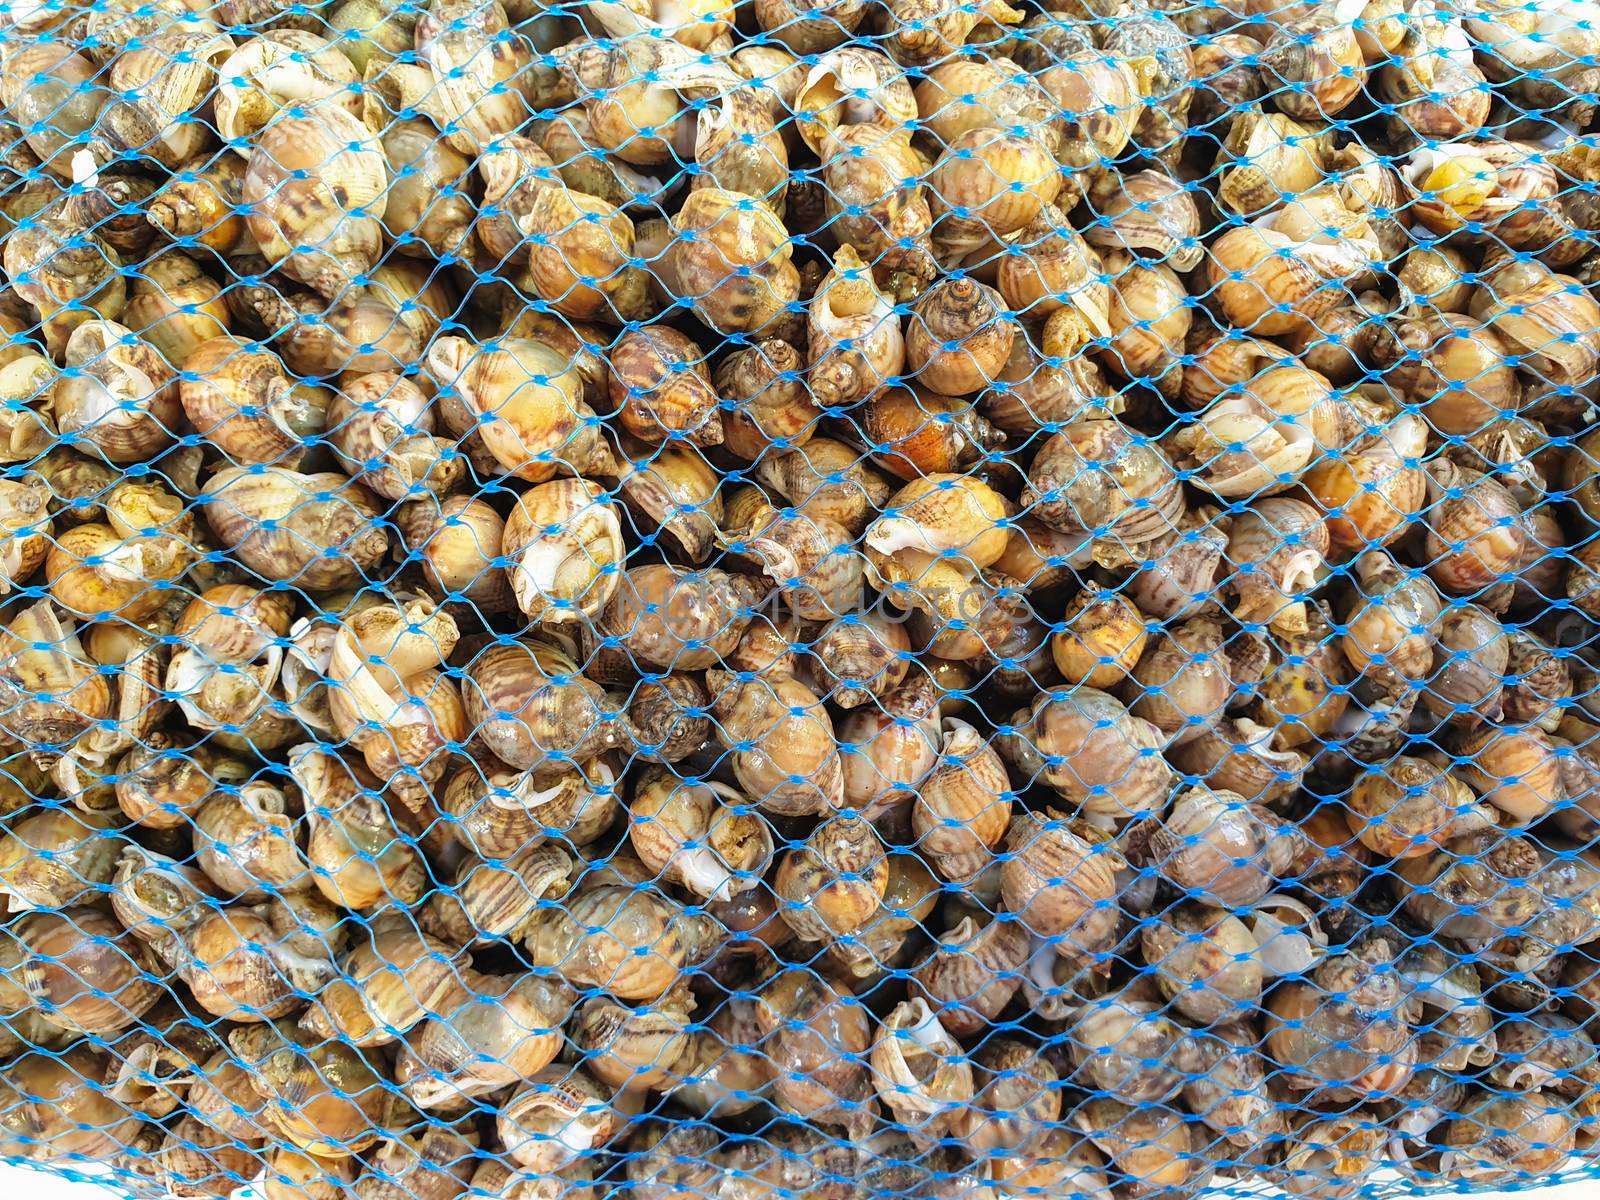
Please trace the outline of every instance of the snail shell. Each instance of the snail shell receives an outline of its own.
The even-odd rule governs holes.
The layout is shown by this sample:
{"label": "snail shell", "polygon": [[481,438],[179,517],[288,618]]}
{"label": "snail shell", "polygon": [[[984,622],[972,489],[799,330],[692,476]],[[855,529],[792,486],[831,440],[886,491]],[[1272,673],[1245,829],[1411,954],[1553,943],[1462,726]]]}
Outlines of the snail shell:
{"label": "snail shell", "polygon": [[956,718],[944,718],[938,766],[922,781],[912,811],[912,827],[919,849],[946,878],[959,882],[973,879],[992,863],[994,849],[999,846],[1010,824],[1012,808],[1010,781],[1001,757],[973,726]]}
{"label": "snail shell", "polygon": [[608,473],[615,465],[592,410],[582,396],[582,383],[574,361],[542,343],[522,338],[502,338],[491,349],[458,337],[438,338],[428,351],[427,366],[441,385],[452,388],[476,422],[476,429],[488,451],[506,472],[535,483],[547,481],[563,469],[574,474]]}
{"label": "snail shell", "polygon": [[438,1109],[457,1097],[482,1095],[516,1083],[550,1065],[561,1046],[560,1030],[574,1002],[573,993],[562,981],[537,974],[490,976],[462,967],[458,969],[466,995],[439,1016],[426,1021],[407,1042],[414,1063],[409,1071],[396,1070],[406,1096],[424,1109]]}
{"label": "snail shell", "polygon": [[999,1017],[1018,990],[1031,947],[1028,932],[1021,921],[998,918],[981,927],[976,918],[968,916],[943,934],[913,971],[909,986],[914,994],[925,998],[947,1030],[963,1038],[980,1032]]}
{"label": "snail shell", "polygon": [[1023,506],[1051,527],[1065,532],[1081,531],[1131,547],[1174,530],[1186,507],[1183,492],[1167,459],[1155,444],[1139,437],[1113,419],[1076,421],[1049,438],[1041,447],[1029,470],[1023,496]]}
{"label": "snail shell", "polygon": [[766,822],[737,791],[720,783],[686,783],[664,769],[650,768],[638,780],[630,810],[629,840],[641,859],[653,872],[703,898],[725,900],[757,884],[773,856],[773,836]]}
{"label": "snail shell", "polygon": [[941,1025],[925,1001],[916,999],[899,1004],[882,1020],[871,1051],[871,1064],[881,1101],[899,1122],[915,1127],[914,1138],[934,1140],[960,1129],[975,1091],[974,1074],[959,1043]]}
{"label": "snail shell", "polygon": [[1248,907],[1272,891],[1276,878],[1286,873],[1294,861],[1297,847],[1292,833],[1266,811],[1246,803],[1238,794],[1198,787],[1182,793],[1149,839],[1149,850],[1163,878],[1213,905],[1228,908]]}
{"label": "snail shell", "polygon": [[791,245],[787,231],[773,209],[757,197],[708,186],[690,193],[671,222],[677,236],[669,246],[669,262],[682,288],[680,293],[691,300],[697,317],[722,334],[759,333],[775,323],[799,295],[799,273],[790,261]]}
{"label": "snail shell", "polygon": [[1010,855],[1001,864],[1001,892],[1008,910],[1016,914],[1029,930],[1049,940],[1059,956],[1091,960],[1109,946],[1117,925],[1116,905],[1118,856],[1108,846],[1087,842],[1055,818],[1047,822],[1032,813],[1018,813],[1013,819],[1004,844]]}
{"label": "snail shell", "polygon": [[719,445],[723,437],[719,397],[711,385],[705,352],[690,338],[667,326],[648,326],[623,333],[611,350],[610,396],[625,430],[646,442],[682,441],[701,446]]}
{"label": "snail shell", "polygon": [[626,557],[619,511],[604,488],[586,479],[563,479],[540,484],[519,496],[505,523],[500,553],[512,562],[508,569],[512,591],[522,612],[537,624],[558,625],[596,617],[614,597],[623,579],[622,565]]}
{"label": "snail shell", "polygon": [[1181,905],[1170,910],[1145,927],[1140,937],[1145,960],[1152,969],[1162,993],[1180,1014],[1204,1027],[1223,1025],[1249,1016],[1260,1005],[1265,974],[1256,939],[1244,922],[1223,910],[1201,905]]}
{"label": "snail shell", "polygon": [[732,770],[748,796],[768,812],[789,816],[820,814],[842,806],[843,771],[832,721],[820,699],[800,681],[791,678],[738,680],[729,672],[716,669],[707,672],[707,683],[713,695],[712,708],[722,739],[733,748],[731,759]]}
{"label": "snail shell", "polygon": [[114,463],[139,462],[170,446],[182,417],[176,374],[154,343],[142,339],[127,327],[108,320],[87,320],[77,326],[66,341],[65,360],[70,372],[52,388],[56,428],[85,442],[89,450]]}
{"label": "snail shell", "polygon": [[343,108],[324,106],[313,116],[286,115],[263,129],[254,146],[242,189],[250,232],[267,258],[323,295],[335,299],[378,261],[389,177],[382,147],[361,121]]}
{"label": "snail shell", "polygon": [[817,827],[802,846],[781,857],[773,887],[784,903],[779,914],[801,937],[809,941],[827,941],[856,931],[875,915],[887,889],[889,874],[884,847],[870,823],[858,818],[830,817]]}
{"label": "snail shell", "polygon": [[1042,695],[1012,723],[1018,728],[1003,744],[1012,765],[1032,782],[1043,783],[1082,808],[1090,820],[1116,822],[1159,811],[1168,793],[1173,772],[1159,753],[1167,739],[1155,725],[1131,713],[1114,697],[1092,688],[1082,687]]}
{"label": "snail shell", "polygon": [[874,703],[851,709],[836,727],[843,768],[843,793],[845,806],[859,811],[870,820],[895,812],[916,796],[916,789],[938,762],[941,733],[937,690],[927,677],[913,677]]}
{"label": "snail shell", "polygon": [[1017,328],[999,292],[969,276],[941,281],[924,293],[913,308],[905,340],[905,361],[909,372],[921,386],[938,393],[955,396],[969,395],[992,383],[1008,359]]}
{"label": "snail shell", "polygon": [[1000,1037],[987,1040],[972,1057],[977,1094],[968,1110],[961,1141],[974,1156],[986,1157],[994,1153],[1022,1153],[1039,1144],[1060,1117],[1063,1104],[1058,1073],[1038,1049],[1014,1038]]}

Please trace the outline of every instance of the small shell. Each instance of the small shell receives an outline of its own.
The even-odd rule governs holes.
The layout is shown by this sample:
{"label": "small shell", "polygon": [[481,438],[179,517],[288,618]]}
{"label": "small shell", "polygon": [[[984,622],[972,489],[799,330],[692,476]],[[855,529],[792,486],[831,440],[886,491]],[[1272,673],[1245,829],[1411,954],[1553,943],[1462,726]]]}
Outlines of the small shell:
{"label": "small shell", "polygon": [[868,613],[861,617],[849,616],[838,618],[818,633],[810,648],[820,683],[832,682],[828,698],[841,707],[849,709],[887,696],[903,682],[909,669],[911,658],[911,643],[903,623],[887,619],[882,613]]}
{"label": "small shell", "polygon": [[1385,858],[1403,859],[1435,852],[1453,838],[1495,825],[1491,812],[1475,802],[1471,789],[1426,760],[1400,756],[1381,769],[1360,776],[1350,792],[1347,817],[1353,833],[1367,846]]}
{"label": "small shell", "polygon": [[675,442],[656,447],[640,447],[636,454],[625,441],[625,454],[616,489],[625,505],[640,518],[641,529],[653,526],[659,529],[658,538],[695,565],[706,562],[715,548],[716,533],[724,518],[720,476],[694,447]]}
{"label": "small shell", "polygon": [[1261,1003],[1265,973],[1254,934],[1241,920],[1221,909],[1200,905],[1181,905],[1161,915],[1141,931],[1143,955],[1163,993],[1181,1015],[1203,1026],[1215,1026],[1249,1016]]}
{"label": "small shell", "polygon": [[708,356],[692,339],[667,326],[647,326],[624,333],[611,350],[610,397],[624,428],[635,437],[650,443],[686,440],[694,445],[711,446],[722,442],[722,425],[717,410],[721,402],[709,379]]}
{"label": "small shell", "polygon": [[1228,561],[1234,570],[1229,583],[1239,598],[1233,609],[1236,620],[1251,622],[1260,621],[1282,632],[1304,632],[1307,626],[1306,596],[1317,586],[1330,544],[1328,529],[1318,510],[1302,501],[1281,497],[1264,499],[1236,517],[1229,534]]}
{"label": "small shell", "polygon": [[1482,798],[1509,816],[1517,824],[1534,823],[1562,803],[1564,797],[1558,754],[1543,731],[1533,726],[1499,728],[1487,727],[1474,732],[1462,740],[1459,750],[1462,760],[1458,768],[1461,778],[1478,792]]}
{"label": "small shell", "polygon": [[512,561],[508,570],[514,595],[524,614],[534,621],[552,625],[573,622],[598,615],[616,593],[623,578],[622,565],[626,555],[618,510],[601,486],[581,479],[550,481],[521,494],[506,521],[500,554]]}
{"label": "small shell", "polygon": [[916,787],[936,765],[941,736],[937,690],[926,677],[912,678],[874,703],[851,709],[836,727],[843,766],[845,804],[870,819],[894,812],[915,796]]}
{"label": "small shell", "polygon": [[1193,1065],[1194,1043],[1187,1038],[1185,1028],[1166,1014],[1164,1004],[1119,993],[1082,1007],[1068,1029],[1068,1048],[1079,1084],[1128,1103],[1160,1104],[1177,1095]]}
{"label": "small shell", "polygon": [[905,364],[906,350],[898,317],[888,297],[878,290],[870,271],[853,247],[845,243],[835,254],[832,272],[819,283],[809,308],[808,326],[809,382],[816,404],[842,407],[873,398],[898,379]]}
{"label": "small shell", "polygon": [[1121,859],[1110,846],[1089,843],[1056,818],[1046,822],[1029,812],[1013,818],[1005,843],[1010,854],[1001,864],[1001,892],[1007,906],[1031,932],[1048,939],[1059,956],[1093,961],[1108,947],[1117,925],[1116,872]]}
{"label": "small shell", "polygon": [[575,360],[543,343],[523,338],[501,338],[490,348],[454,336],[437,339],[428,351],[427,366],[440,385],[451,389],[468,410],[485,447],[506,472],[535,483],[544,482],[560,472],[605,474],[614,466],[614,459],[600,432],[597,419],[583,396],[583,386]]}
{"label": "small shell", "polygon": [[1000,756],[973,726],[956,718],[944,718],[939,765],[922,781],[912,811],[912,827],[919,849],[946,879],[964,883],[982,873],[995,860],[992,851],[998,847],[1010,824],[1012,809],[1010,781]]}
{"label": "small shell", "polygon": [[871,1051],[871,1064],[880,1100],[899,1122],[913,1127],[913,1138],[935,1141],[961,1128],[976,1089],[972,1070],[959,1043],[941,1026],[924,1000],[916,999],[899,1004],[882,1021]]}
{"label": "small shell", "polygon": [[1506,631],[1490,612],[1473,604],[1450,608],[1441,622],[1439,641],[1435,651],[1435,671],[1422,698],[1431,713],[1458,726],[1469,728],[1483,720],[1493,720],[1501,716],[1504,685],[1508,672],[1511,644]]}
{"label": "small shell", "polygon": [[88,320],[77,326],[66,343],[65,360],[70,372],[52,388],[56,428],[86,443],[89,450],[116,464],[144,461],[170,445],[176,436],[183,411],[178,402],[181,389],[173,369],[153,343],[141,339],[129,328],[111,321]]}
{"label": "small shell", "polygon": [[573,994],[562,981],[538,974],[491,976],[460,968],[467,996],[416,1030],[407,1045],[414,1058],[409,1071],[403,1057],[397,1078],[408,1098],[424,1109],[438,1109],[453,1099],[485,1094],[519,1082],[551,1064],[561,1044],[561,1029],[574,1002]]}
{"label": "small shell", "polygon": [[958,553],[962,560],[977,568],[989,565],[1003,553],[1007,540],[1006,521],[1007,511],[1005,499],[984,481],[964,475],[933,475],[908,483],[888,501],[884,514],[867,529],[864,540],[868,548],[888,556],[909,550],[925,554]]}
{"label": "small shell", "polygon": [[784,903],[779,914],[801,937],[809,941],[828,941],[857,931],[875,915],[889,883],[885,849],[870,823],[858,818],[832,817],[817,827],[802,846],[781,857],[773,887]]}
{"label": "small shell", "polygon": [[326,297],[337,297],[375,264],[380,255],[388,176],[382,147],[366,126],[346,109],[325,105],[314,116],[287,114],[264,128],[256,141],[242,188],[249,229],[265,256]]}
{"label": "small shell", "polygon": [[1019,331],[999,293],[969,276],[940,282],[923,294],[912,310],[905,340],[906,367],[919,385],[937,393],[955,396],[969,395],[992,383],[1008,360],[1013,339]]}
{"label": "small shell", "polygon": [[629,837],[636,852],[651,871],[704,899],[727,899],[757,884],[773,857],[773,836],[767,823],[739,793],[723,784],[683,782],[667,771],[653,767],[637,780],[630,810]]}
{"label": "small shell", "polygon": [[196,864],[224,891],[242,900],[259,901],[279,892],[303,890],[311,886],[310,869],[299,847],[295,823],[287,812],[287,800],[280,790],[268,784],[254,783],[240,787],[235,794],[220,792],[212,796],[194,816]]}
{"label": "small shell", "polygon": [[1173,773],[1159,752],[1167,740],[1157,727],[1130,712],[1115,698],[1096,689],[1080,686],[1039,696],[1030,708],[1012,719],[1015,731],[1005,738],[1002,749],[1027,783],[1043,783],[1082,808],[1090,819],[1110,823],[1157,813],[1166,801]]}
{"label": "small shell", "polygon": [[1179,795],[1159,827],[1150,834],[1149,850],[1163,878],[1210,904],[1227,908],[1246,908],[1272,891],[1277,877],[1286,873],[1294,860],[1296,845],[1290,831],[1264,810],[1245,803],[1237,794],[1195,787]]}
{"label": "small shell", "polygon": [[734,747],[730,758],[734,775],[749,796],[767,812],[789,816],[825,813],[842,805],[843,771],[832,721],[822,701],[800,681],[793,679],[736,680],[730,672],[711,670],[706,677],[713,694],[712,709],[722,740]]}
{"label": "small shell", "polygon": [[1088,199],[1096,218],[1084,236],[1091,245],[1127,251],[1136,256],[1164,262],[1177,271],[1190,271],[1199,264],[1205,251],[1199,240],[1200,218],[1191,190],[1162,172],[1149,170],[1126,175],[1107,173],[1097,180]]}
{"label": "small shell", "polygon": [[997,1152],[1022,1153],[1037,1145],[1060,1118],[1063,1102],[1058,1073],[1038,1049],[1014,1038],[1000,1037],[988,1039],[973,1056],[975,1082],[979,1090],[968,1112],[962,1140],[969,1152],[981,1158]]}
{"label": "small shell", "polygon": [[1082,531],[1129,547],[1174,531],[1185,509],[1184,493],[1166,457],[1154,443],[1135,434],[1113,419],[1074,422],[1044,442],[1030,467],[1023,499],[1025,508],[1049,526],[1065,532]]}
{"label": "small shell", "polygon": [[910,986],[914,994],[924,996],[949,1032],[964,1037],[980,1032],[999,1017],[1020,986],[1031,943],[1025,925],[1019,920],[996,919],[981,927],[974,917],[967,917],[940,936],[936,944],[913,970]]}
{"label": "small shell", "polygon": [[290,581],[314,591],[331,591],[358,584],[388,550],[388,535],[375,521],[383,507],[368,489],[338,473],[306,474],[271,466],[264,468],[229,467],[216,473],[203,489],[202,500],[207,520],[223,547],[263,578]]}
{"label": "small shell", "polygon": [[440,497],[458,485],[465,473],[466,460],[435,434],[436,416],[428,396],[416,384],[391,371],[372,371],[342,385],[327,410],[326,421],[331,442],[341,467],[354,478],[361,479],[378,494],[390,500],[412,500],[427,492]]}

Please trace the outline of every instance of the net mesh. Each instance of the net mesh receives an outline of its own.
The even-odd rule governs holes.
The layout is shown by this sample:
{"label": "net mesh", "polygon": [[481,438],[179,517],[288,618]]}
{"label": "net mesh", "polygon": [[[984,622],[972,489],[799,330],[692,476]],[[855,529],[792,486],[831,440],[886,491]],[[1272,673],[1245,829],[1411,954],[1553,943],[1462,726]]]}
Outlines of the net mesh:
{"label": "net mesh", "polygon": [[0,21],[0,1157],[141,1194],[304,1200],[936,1200],[1127,1200],[1268,1187],[1313,1200],[1531,1186],[1594,1175],[1600,1135],[1600,431],[1598,5],[1590,0],[1024,0],[431,0],[13,0]]}

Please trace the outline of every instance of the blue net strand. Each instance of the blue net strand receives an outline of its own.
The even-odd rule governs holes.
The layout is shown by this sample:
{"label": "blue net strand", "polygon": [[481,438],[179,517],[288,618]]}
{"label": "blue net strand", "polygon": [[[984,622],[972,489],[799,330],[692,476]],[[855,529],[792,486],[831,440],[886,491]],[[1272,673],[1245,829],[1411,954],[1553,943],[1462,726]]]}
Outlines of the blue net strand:
{"label": "blue net strand", "polygon": [[1199,1195],[1348,1200],[1530,1189],[1600,1176],[1600,9],[1592,0],[749,0],[12,0],[0,12],[0,1159],[133,1196],[286,1200],[1173,1200]]}

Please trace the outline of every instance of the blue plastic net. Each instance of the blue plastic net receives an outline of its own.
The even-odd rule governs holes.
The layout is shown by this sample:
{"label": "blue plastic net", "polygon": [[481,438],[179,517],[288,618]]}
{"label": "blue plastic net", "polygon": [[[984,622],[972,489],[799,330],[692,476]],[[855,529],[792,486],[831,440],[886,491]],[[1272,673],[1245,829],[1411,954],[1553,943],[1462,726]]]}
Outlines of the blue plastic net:
{"label": "blue plastic net", "polygon": [[1589,0],[1238,0],[1205,6],[1125,0],[589,0],[42,2],[0,6],[0,1067],[0,1156],[142,1194],[282,1200],[1019,1200],[1132,1200],[1273,1187],[1310,1200],[1521,1187],[1592,1175],[1600,1133],[1600,431],[1600,199],[1600,5]]}

